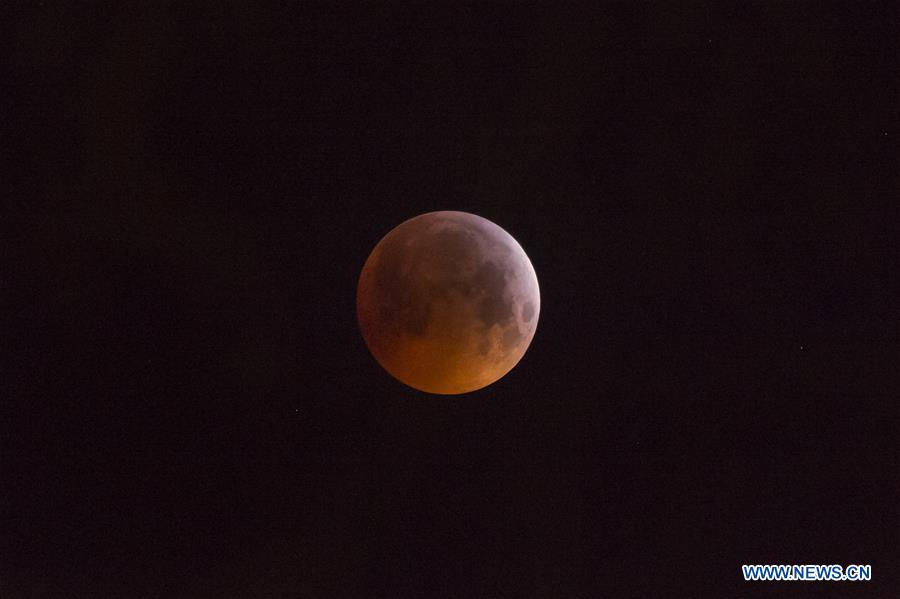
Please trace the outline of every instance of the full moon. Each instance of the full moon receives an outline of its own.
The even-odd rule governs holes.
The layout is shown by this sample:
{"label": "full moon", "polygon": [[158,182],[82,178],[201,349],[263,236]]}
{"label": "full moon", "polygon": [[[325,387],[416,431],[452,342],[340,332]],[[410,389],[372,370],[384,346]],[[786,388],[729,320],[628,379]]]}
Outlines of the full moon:
{"label": "full moon", "polygon": [[388,233],[371,252],[361,272],[357,290],[357,315],[363,338],[377,362],[395,378],[415,389],[436,394],[461,394],[482,388],[502,378],[520,361],[530,344],[535,332],[540,309],[540,295],[536,274],[525,252],[512,236],[493,222],[473,214],[455,211],[438,211],[424,214],[405,221]]}

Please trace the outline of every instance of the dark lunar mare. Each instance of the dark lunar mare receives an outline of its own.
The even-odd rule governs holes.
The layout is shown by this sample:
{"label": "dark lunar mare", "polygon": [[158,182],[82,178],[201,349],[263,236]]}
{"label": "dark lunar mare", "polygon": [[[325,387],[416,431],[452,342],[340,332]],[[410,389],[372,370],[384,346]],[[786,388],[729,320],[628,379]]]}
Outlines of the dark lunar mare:
{"label": "dark lunar mare", "polygon": [[[480,296],[478,315],[486,331],[494,325],[505,327],[514,320],[513,298],[506,293],[507,279],[516,276],[508,269],[503,269],[490,259],[484,259],[482,248],[487,248],[496,253],[500,244],[477,225],[450,218],[444,219],[451,227],[430,235],[421,235],[423,226],[436,226],[434,222],[396,230],[384,240],[374,269],[378,292],[379,314],[383,322],[397,332],[422,337],[431,322],[434,301],[451,300],[454,291],[466,299],[475,294]],[[515,328],[516,335],[503,338],[506,346],[514,345],[520,336]],[[509,249],[504,245],[499,253],[508,255]]]}

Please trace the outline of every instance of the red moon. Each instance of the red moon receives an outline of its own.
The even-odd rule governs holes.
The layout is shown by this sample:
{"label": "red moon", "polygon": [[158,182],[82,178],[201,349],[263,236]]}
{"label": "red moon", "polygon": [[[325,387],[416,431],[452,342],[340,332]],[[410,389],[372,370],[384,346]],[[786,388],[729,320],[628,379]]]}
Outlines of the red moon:
{"label": "red moon", "polygon": [[482,388],[502,378],[520,361],[534,336],[540,309],[540,295],[536,274],[525,252],[512,236],[493,222],[473,214],[454,211],[440,211],[420,215],[404,222],[389,232],[374,248],[362,269],[357,290],[357,314],[363,338],[378,363],[390,374],[410,387],[433,394],[461,394]]}

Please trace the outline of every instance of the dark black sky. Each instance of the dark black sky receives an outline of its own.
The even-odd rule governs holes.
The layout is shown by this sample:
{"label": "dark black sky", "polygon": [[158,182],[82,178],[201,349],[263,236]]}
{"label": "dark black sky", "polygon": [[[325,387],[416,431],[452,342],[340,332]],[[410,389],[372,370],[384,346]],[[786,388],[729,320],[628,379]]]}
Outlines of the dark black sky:
{"label": "dark black sky", "polygon": [[[900,586],[900,407],[898,400],[897,258],[898,13],[890,4],[754,3],[749,7],[610,4],[583,10],[496,4],[354,9],[322,5],[289,6],[154,3],[152,8],[36,3],[6,9],[3,191],[7,200],[0,296],[3,323],[0,597],[18,598],[578,598],[617,597],[898,596]],[[542,286],[542,309],[536,337],[521,364],[489,389],[452,399],[419,394],[388,377],[368,354],[355,322],[354,288],[364,259],[383,234],[407,218],[439,208],[472,211],[508,229],[529,253]],[[872,583],[744,583],[742,563],[872,563]]]}

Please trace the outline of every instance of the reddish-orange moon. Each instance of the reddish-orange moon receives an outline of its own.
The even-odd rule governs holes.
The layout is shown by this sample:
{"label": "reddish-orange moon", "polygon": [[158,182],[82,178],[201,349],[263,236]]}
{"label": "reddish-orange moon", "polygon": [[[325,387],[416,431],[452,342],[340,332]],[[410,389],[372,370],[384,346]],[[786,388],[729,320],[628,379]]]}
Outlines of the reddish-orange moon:
{"label": "reddish-orange moon", "polygon": [[390,374],[410,387],[434,394],[461,394],[482,388],[505,376],[522,358],[534,337],[540,309],[540,295],[536,274],[525,252],[512,236],[493,222],[473,214],[455,211],[440,211],[420,215],[404,222],[389,232],[374,248],[362,269],[357,290],[357,313],[362,336],[377,362]]}

